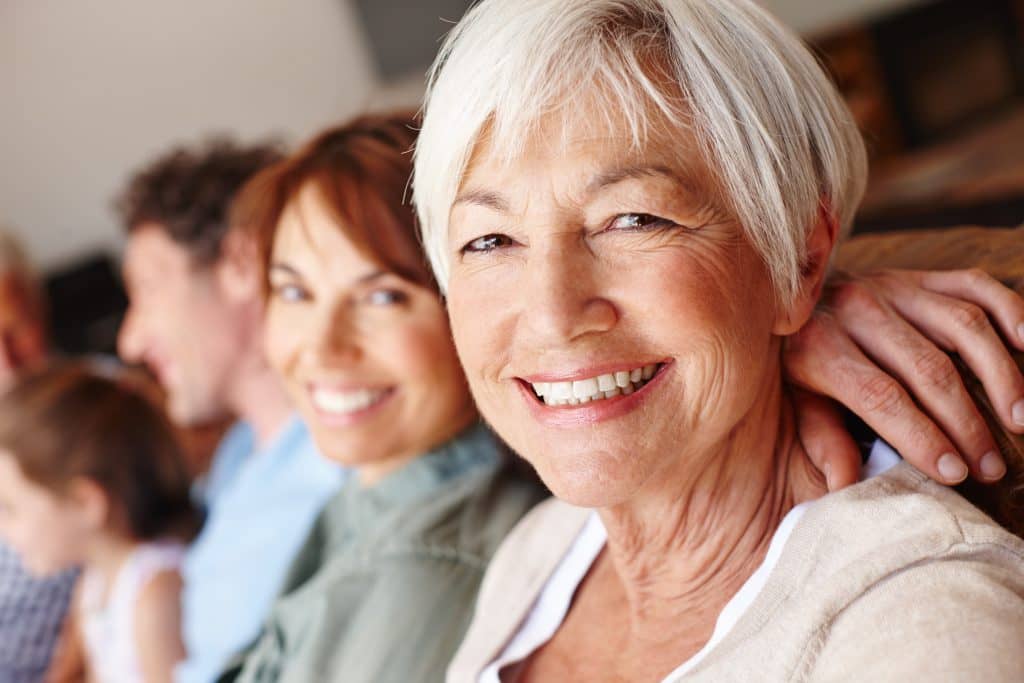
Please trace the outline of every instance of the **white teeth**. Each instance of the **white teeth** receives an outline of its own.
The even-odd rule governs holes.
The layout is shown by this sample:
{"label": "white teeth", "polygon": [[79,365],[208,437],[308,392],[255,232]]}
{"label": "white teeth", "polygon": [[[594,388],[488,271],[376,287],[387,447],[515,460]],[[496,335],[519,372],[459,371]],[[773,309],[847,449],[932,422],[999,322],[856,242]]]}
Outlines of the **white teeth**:
{"label": "white teeth", "polygon": [[377,390],[363,389],[352,391],[337,391],[317,388],[312,391],[311,399],[317,409],[327,413],[340,414],[347,414],[354,413],[369,407],[377,402],[386,394],[386,390]]}
{"label": "white teeth", "polygon": [[572,386],[572,382],[552,382],[547,384],[549,390],[546,397],[552,401],[568,401],[573,398]]}
{"label": "white teeth", "polygon": [[657,371],[657,365],[647,365],[633,370],[605,374],[581,380],[561,382],[540,382],[532,384],[533,391],[548,405],[553,406],[586,404],[592,401],[604,400],[621,395],[630,395],[642,387]]}
{"label": "white teeth", "polygon": [[573,394],[576,398],[583,398],[592,396],[598,392],[598,382],[596,378],[588,378],[590,379],[581,380],[572,382]]}

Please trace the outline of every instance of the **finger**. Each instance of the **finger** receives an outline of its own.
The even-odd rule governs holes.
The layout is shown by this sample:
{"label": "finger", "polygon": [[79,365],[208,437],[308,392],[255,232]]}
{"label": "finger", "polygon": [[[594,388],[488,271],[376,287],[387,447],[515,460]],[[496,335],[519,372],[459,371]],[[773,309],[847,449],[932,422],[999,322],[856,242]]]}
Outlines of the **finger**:
{"label": "finger", "polygon": [[910,462],[933,479],[949,484],[959,483],[968,475],[968,469],[953,443],[939,427],[920,410],[900,383],[883,371],[865,355],[829,314],[818,312],[804,328],[787,340],[785,360],[788,377],[797,385],[832,398],[847,407]]}
{"label": "finger", "polygon": [[840,414],[833,403],[827,397],[796,389],[791,392],[794,407],[798,436],[811,462],[824,476],[829,491],[835,491],[860,481],[861,455],[856,443],[847,430]]}
{"label": "finger", "polygon": [[[865,354],[903,383],[929,415],[933,417],[967,462],[973,476],[984,481],[997,481],[1006,471],[991,433],[951,359],[919,331],[884,303],[874,300],[870,305],[865,302],[835,311],[838,321]],[[1006,351],[996,337],[997,347]],[[984,313],[975,307],[984,319]]]}
{"label": "finger", "polygon": [[919,273],[921,285],[927,289],[940,294],[970,302],[982,308],[995,320],[1005,339],[1019,349],[1024,350],[1024,298],[983,271],[978,269],[971,270],[923,272]]}
{"label": "finger", "polygon": [[957,352],[969,368],[981,382],[1002,423],[1015,432],[1024,433],[1024,375],[991,324],[982,308],[973,303],[923,290],[914,290],[894,298],[893,305],[908,321],[948,350]]}

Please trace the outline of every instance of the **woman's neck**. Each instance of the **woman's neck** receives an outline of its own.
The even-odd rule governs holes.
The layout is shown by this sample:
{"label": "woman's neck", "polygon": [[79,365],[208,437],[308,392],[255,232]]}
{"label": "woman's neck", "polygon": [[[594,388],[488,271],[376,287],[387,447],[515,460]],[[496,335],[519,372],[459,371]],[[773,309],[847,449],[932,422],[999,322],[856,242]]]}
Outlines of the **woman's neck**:
{"label": "woman's neck", "polygon": [[593,573],[594,580],[606,580],[630,615],[631,635],[640,642],[692,642],[697,649],[709,639],[720,611],[762,562],[781,519],[797,504],[825,495],[824,480],[807,458],[796,436],[792,409],[777,378],[764,385],[750,411],[724,439],[699,453],[684,453],[630,502],[598,511],[608,532],[608,544]]}
{"label": "woman's neck", "polygon": [[263,448],[269,444],[285,425],[295,410],[279,377],[266,363],[261,354],[257,355],[246,364],[244,370],[240,372],[231,399],[232,407],[238,418],[247,422],[251,425],[256,435],[258,448]]}
{"label": "woman's neck", "polygon": [[469,401],[449,418],[439,422],[434,429],[425,431],[422,437],[406,448],[385,458],[358,466],[356,471],[359,484],[363,489],[374,486],[391,474],[396,472],[420,457],[442,446],[452,440],[480,419],[473,402]]}

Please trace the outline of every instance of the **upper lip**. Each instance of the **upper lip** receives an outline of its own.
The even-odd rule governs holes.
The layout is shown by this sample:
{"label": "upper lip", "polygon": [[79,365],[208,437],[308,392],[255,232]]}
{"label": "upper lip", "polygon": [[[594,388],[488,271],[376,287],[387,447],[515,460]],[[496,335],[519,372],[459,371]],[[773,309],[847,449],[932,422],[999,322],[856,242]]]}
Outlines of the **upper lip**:
{"label": "upper lip", "polygon": [[543,372],[527,375],[517,375],[518,379],[532,384],[540,382],[562,382],[582,380],[607,374],[612,374],[622,371],[629,371],[649,365],[661,365],[668,362],[663,359],[657,360],[614,362],[596,364],[571,370],[559,370]]}
{"label": "upper lip", "polygon": [[314,391],[318,390],[340,392],[349,392],[365,390],[374,391],[382,391],[387,389],[387,386],[378,385],[367,383],[310,381],[305,384],[309,390]]}

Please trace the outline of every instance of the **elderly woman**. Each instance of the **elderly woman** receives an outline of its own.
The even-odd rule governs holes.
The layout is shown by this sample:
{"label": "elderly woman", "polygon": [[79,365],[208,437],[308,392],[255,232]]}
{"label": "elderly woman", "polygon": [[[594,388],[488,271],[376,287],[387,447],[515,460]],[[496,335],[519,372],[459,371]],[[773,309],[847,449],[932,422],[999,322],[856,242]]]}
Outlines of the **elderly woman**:
{"label": "elderly woman", "polygon": [[449,671],[450,681],[651,680],[1018,680],[1024,668],[1024,545],[953,492],[927,480],[879,441],[872,450],[863,482],[836,494],[827,493],[798,437],[791,399],[782,386],[782,341],[803,327],[819,297],[834,245],[850,224],[866,178],[863,145],[846,109],[807,49],[764,11],[744,0],[482,0],[452,32],[435,70],[417,153],[415,191],[425,243],[439,281],[445,285],[455,343],[479,409],[496,431],[533,465],[558,499],[540,505],[510,534],[487,572],[471,628]]}

